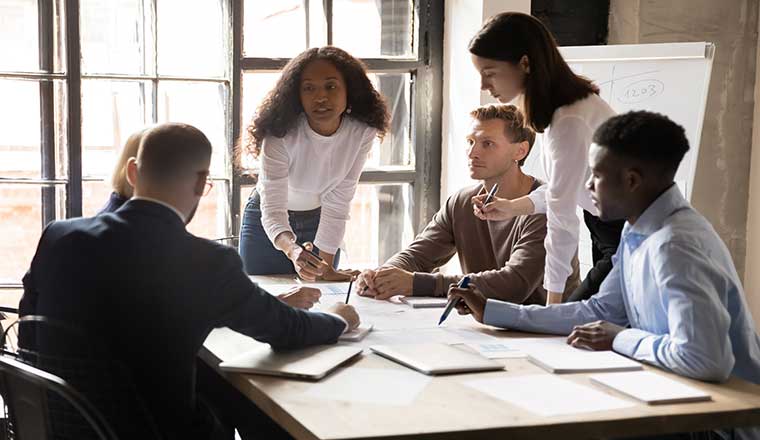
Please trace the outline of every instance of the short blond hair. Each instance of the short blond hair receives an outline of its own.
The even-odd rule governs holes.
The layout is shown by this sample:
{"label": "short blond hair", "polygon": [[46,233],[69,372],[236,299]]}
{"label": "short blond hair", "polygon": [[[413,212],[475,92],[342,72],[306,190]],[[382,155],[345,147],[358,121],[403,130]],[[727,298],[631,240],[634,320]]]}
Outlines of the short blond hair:
{"label": "short blond hair", "polygon": [[121,150],[117,161],[114,167],[111,177],[111,184],[114,192],[126,198],[131,198],[133,194],[133,189],[127,180],[126,173],[126,165],[129,158],[133,157],[137,157],[140,144],[142,140],[143,136],[147,129],[143,129],[134,133],[129,136]]}
{"label": "short blond hair", "polygon": [[520,166],[524,165],[525,160],[530,152],[535,141],[536,132],[527,126],[525,117],[522,111],[516,106],[512,104],[489,104],[477,108],[469,113],[473,119],[480,121],[484,121],[496,119],[504,121],[507,136],[511,141],[516,143],[525,141],[529,143],[528,152],[525,157],[518,162]]}

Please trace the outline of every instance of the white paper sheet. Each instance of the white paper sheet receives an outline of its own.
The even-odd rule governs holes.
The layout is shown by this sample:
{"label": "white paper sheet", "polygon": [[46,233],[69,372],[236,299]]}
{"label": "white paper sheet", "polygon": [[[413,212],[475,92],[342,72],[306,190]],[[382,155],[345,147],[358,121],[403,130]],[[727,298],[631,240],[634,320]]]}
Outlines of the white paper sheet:
{"label": "white paper sheet", "polygon": [[354,367],[339,370],[320,382],[311,385],[305,394],[311,397],[326,400],[331,400],[393,406],[410,406],[431,380],[431,378],[422,374],[405,369],[374,369]]}
{"label": "white paper sheet", "polygon": [[349,282],[331,283],[321,282],[317,283],[303,282],[300,284],[294,281],[291,283],[263,283],[258,286],[273,295],[278,295],[287,292],[296,287],[310,287],[319,289],[322,293],[322,295],[346,295],[348,291]]}
{"label": "white paper sheet", "polygon": [[590,376],[590,380],[612,388],[630,396],[651,404],[685,402],[710,400],[710,395],[706,392],[661,375],[648,371],[609,373]]}
{"label": "white paper sheet", "polygon": [[464,384],[485,394],[545,417],[581,413],[622,409],[634,406],[634,403],[614,397],[589,387],[577,384],[568,380],[545,374],[512,377],[481,379],[464,382]]}

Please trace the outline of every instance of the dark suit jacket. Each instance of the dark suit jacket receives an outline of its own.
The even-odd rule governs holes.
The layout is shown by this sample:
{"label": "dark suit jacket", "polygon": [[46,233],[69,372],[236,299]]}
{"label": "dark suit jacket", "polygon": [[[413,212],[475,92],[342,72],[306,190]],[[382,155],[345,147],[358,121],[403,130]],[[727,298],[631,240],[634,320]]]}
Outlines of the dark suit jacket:
{"label": "dark suit jacket", "polygon": [[[44,231],[30,269],[24,278],[24,293],[19,306],[21,315],[38,314],[76,324],[108,343],[112,355],[126,364],[160,429],[170,438],[185,436],[192,424],[195,408],[195,357],[211,328],[226,326],[278,348],[291,348],[335,342],[346,325],[336,316],[291,308],[252,283],[242,269],[241,260],[234,249],[190,234],[179,217],[169,208],[150,201],[130,200],[119,210],[94,217],[53,222]],[[20,330],[20,345],[31,350],[50,345],[50,337],[36,334],[33,328],[25,327]]]}
{"label": "dark suit jacket", "polygon": [[99,214],[115,212],[117,210],[129,199],[125,197],[114,191],[110,195],[108,201],[98,213]]}

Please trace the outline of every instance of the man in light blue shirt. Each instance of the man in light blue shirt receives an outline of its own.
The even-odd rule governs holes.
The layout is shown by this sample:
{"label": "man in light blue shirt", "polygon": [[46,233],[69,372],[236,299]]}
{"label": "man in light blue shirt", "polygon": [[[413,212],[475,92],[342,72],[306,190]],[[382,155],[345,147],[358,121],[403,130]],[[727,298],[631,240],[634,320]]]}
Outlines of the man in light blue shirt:
{"label": "man in light blue shirt", "polygon": [[[610,350],[691,378],[708,381],[724,381],[732,375],[760,385],[760,340],[746,302],[740,280],[727,249],[709,222],[686,202],[673,180],[679,164],[689,147],[683,128],[661,115],[642,111],[615,116],[598,128],[588,156],[592,174],[587,184],[602,220],[626,219],[621,242],[613,261],[614,267],[601,286],[598,294],[586,301],[548,306],[522,306],[485,298],[475,289],[450,289],[450,295],[461,297],[459,313],[472,313],[476,320],[489,325],[525,331],[568,335],[568,344],[598,350]],[[737,434],[760,433],[754,430],[736,430]]]}

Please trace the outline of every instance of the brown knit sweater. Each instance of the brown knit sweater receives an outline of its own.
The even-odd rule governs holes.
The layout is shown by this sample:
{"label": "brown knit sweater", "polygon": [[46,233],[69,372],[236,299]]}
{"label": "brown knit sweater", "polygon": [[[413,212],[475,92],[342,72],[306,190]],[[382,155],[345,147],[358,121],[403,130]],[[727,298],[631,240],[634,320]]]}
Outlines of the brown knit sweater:
{"label": "brown knit sweater", "polygon": [[[542,214],[520,216],[504,221],[482,221],[473,214],[471,198],[480,191],[481,185],[465,188],[450,196],[443,207],[436,213],[431,221],[409,246],[389,259],[384,265],[397,267],[414,273],[413,296],[445,296],[450,285],[458,282],[464,275],[452,275],[433,272],[457,254],[463,271],[470,276],[472,282],[486,297],[522,304],[545,304],[546,292],[542,287],[545,257],[546,216]],[[565,298],[580,284],[577,258],[573,258],[573,272],[566,282]],[[536,180],[531,191],[537,188],[542,183]]]}

